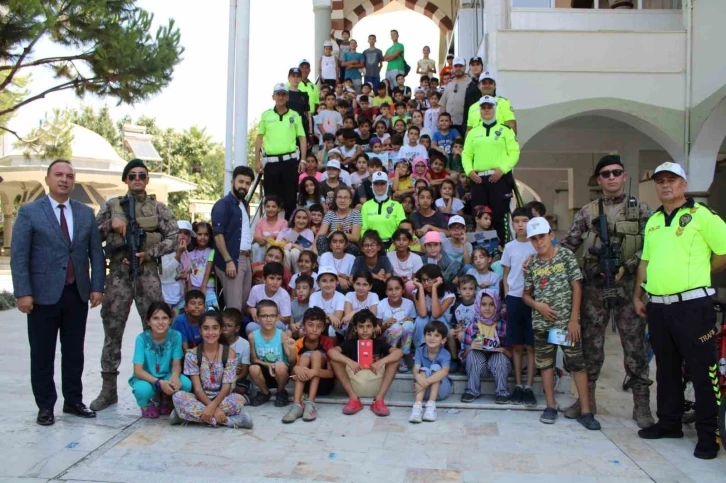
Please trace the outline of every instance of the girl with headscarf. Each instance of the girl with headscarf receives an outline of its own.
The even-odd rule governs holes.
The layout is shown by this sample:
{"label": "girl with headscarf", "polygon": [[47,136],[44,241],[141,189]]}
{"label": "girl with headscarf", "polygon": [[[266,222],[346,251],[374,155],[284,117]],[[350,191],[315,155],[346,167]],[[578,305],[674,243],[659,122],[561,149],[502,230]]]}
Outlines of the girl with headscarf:
{"label": "girl with headscarf", "polygon": [[466,389],[461,398],[461,402],[472,402],[481,395],[481,378],[491,374],[495,382],[495,403],[500,404],[507,404],[509,400],[508,378],[511,367],[511,351],[505,346],[506,336],[506,324],[500,315],[501,303],[496,290],[484,289],[477,294],[474,305],[475,316],[474,321],[461,331],[459,335],[462,347],[459,353],[459,359],[465,361],[468,380]]}

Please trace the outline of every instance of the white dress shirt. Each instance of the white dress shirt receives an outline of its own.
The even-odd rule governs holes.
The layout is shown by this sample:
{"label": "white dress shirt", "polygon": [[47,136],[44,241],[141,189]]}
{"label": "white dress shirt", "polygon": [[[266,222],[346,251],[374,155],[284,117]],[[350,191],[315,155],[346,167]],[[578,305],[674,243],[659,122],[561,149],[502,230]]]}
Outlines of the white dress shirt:
{"label": "white dress shirt", "polygon": [[[73,239],[73,217],[72,210],[70,204],[70,199],[63,203],[64,207],[64,214],[68,227],[69,235],[71,242]],[[55,215],[60,226],[61,223],[61,210],[59,207],[60,203],[50,196],[48,198],[50,202]]]}
{"label": "white dress shirt", "polygon": [[249,216],[246,209],[245,205],[240,201],[239,206],[242,213],[242,221],[241,234],[240,251],[247,251],[251,250],[253,238],[250,223]]}

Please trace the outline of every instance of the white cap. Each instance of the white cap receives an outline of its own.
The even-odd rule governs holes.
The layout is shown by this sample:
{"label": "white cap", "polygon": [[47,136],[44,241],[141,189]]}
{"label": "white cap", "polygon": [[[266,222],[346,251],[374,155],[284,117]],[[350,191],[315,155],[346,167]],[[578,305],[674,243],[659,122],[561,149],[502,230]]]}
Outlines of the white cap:
{"label": "white cap", "polygon": [[317,275],[317,280],[321,280],[319,279],[324,275],[328,274],[332,275],[336,277],[337,280],[338,276],[337,272],[334,267],[326,266],[321,266],[318,268]]}
{"label": "white cap", "polygon": [[333,42],[329,40],[327,41],[325,41],[323,45],[325,47],[333,47]]}
{"label": "white cap", "polygon": [[463,217],[459,215],[455,215],[450,218],[448,222],[448,226],[452,226],[454,224],[460,224],[466,226],[466,223]]}
{"label": "white cap", "polygon": [[311,63],[310,61],[306,59],[301,59],[298,65],[299,66],[303,65],[301,64],[306,64],[311,65]]}
{"label": "white cap", "polygon": [[337,155],[341,157],[342,159],[343,155],[342,152],[337,148],[332,148],[328,153],[328,157],[330,157],[332,155]]}
{"label": "white cap", "polygon": [[467,66],[467,63],[465,59],[460,57],[455,57],[453,63],[451,64],[455,66],[457,65]]}
{"label": "white cap", "polygon": [[494,105],[496,108],[497,102],[495,98],[491,96],[485,95],[486,96],[481,97],[479,101],[479,105],[488,104]]}
{"label": "white cap", "polygon": [[654,172],[651,178],[655,178],[658,173],[665,172],[669,172],[681,177],[687,181],[687,177],[685,172],[683,168],[679,164],[671,162],[665,162],[657,167]]}
{"label": "white cap", "polygon": [[478,80],[480,82],[486,79],[489,79],[495,82],[496,84],[496,80],[493,74],[488,71],[481,73]]}
{"label": "white cap", "polygon": [[179,220],[177,221],[178,229],[181,230],[186,230],[190,232],[192,237],[196,238],[196,235],[190,222],[186,220]]}
{"label": "white cap", "polygon": [[426,91],[425,89],[419,86],[420,87],[415,88],[414,93],[414,94],[416,93],[421,92],[425,93]]}
{"label": "white cap", "polygon": [[372,174],[371,181],[372,183],[383,182],[388,183],[389,180],[387,174],[381,171],[378,171]]}
{"label": "white cap", "polygon": [[528,221],[526,228],[527,232],[527,237],[530,238],[537,235],[548,234],[551,230],[550,226],[548,222],[545,218],[541,217],[535,217]]}
{"label": "white cap", "polygon": [[281,92],[288,93],[289,91],[285,83],[276,83],[274,87],[273,94],[276,93]]}
{"label": "white cap", "polygon": [[340,162],[337,160],[329,160],[327,164],[326,165],[326,170],[332,168],[334,168],[339,170],[341,169]]}

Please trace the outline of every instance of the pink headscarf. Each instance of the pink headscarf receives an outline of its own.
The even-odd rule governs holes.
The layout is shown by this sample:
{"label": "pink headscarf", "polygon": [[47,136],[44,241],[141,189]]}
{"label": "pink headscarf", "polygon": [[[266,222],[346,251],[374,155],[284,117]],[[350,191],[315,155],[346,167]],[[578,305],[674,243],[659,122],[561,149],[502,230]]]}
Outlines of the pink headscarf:
{"label": "pink headscarf", "polygon": [[[475,320],[486,325],[493,325],[497,323],[500,316],[501,302],[496,290],[484,289],[477,293],[474,306]],[[493,299],[495,307],[495,312],[493,318],[487,318],[482,315],[481,310],[481,301],[483,296],[487,296]]]}

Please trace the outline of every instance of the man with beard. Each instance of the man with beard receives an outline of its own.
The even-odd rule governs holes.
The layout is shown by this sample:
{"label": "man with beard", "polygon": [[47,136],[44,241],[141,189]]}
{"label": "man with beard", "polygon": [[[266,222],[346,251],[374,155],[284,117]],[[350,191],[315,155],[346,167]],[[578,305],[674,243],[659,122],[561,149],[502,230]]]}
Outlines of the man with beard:
{"label": "man with beard", "polygon": [[229,194],[215,203],[211,214],[214,238],[216,246],[214,263],[217,276],[221,279],[224,291],[226,308],[235,308],[241,311],[245,306],[251,287],[252,275],[250,259],[253,236],[246,197],[253,181],[255,175],[251,168],[244,166],[239,166],[234,169],[231,190]]}
{"label": "man with beard", "polygon": [[461,133],[465,133],[464,116],[465,111],[464,109],[466,89],[472,79],[465,73],[466,63],[465,59],[457,57],[453,62],[453,69],[454,77],[451,81],[447,83],[439,103],[441,107],[441,113],[446,112],[450,114],[452,121],[452,127]]}

